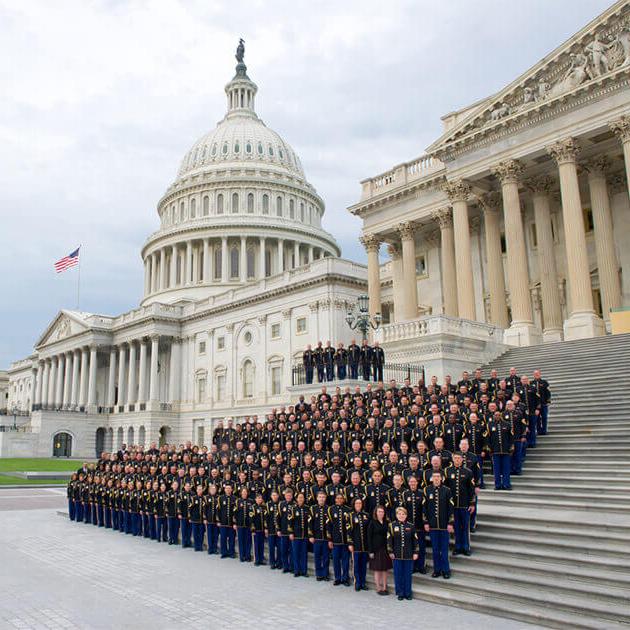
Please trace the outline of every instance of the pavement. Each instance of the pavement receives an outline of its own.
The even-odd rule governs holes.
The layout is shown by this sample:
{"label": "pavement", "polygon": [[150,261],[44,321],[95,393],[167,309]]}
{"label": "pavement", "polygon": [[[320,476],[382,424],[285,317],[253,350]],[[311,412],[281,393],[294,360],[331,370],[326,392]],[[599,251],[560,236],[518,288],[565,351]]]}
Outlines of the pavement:
{"label": "pavement", "polygon": [[444,628],[496,630],[531,629],[531,625],[419,600],[399,602],[394,596],[380,597],[373,591],[356,593],[354,589],[281,574],[266,567],[257,567],[144,539],[136,538],[89,525],[73,523],[57,513],[66,507],[65,488],[0,488],[0,628],[19,629],[97,629],[122,628],[173,629],[192,624],[199,627],[243,628],[249,626],[278,629],[323,628],[365,629],[380,624],[394,628],[417,628],[420,624]]}

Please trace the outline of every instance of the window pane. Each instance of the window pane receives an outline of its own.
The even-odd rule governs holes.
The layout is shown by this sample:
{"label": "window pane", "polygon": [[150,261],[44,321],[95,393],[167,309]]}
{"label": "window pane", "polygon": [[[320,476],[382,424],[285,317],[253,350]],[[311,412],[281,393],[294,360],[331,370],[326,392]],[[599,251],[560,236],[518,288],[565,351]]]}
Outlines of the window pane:
{"label": "window pane", "polygon": [[214,277],[217,281],[221,279],[222,269],[222,250],[217,247],[214,252]]}
{"label": "window pane", "polygon": [[254,212],[254,197],[253,193],[249,193],[248,195],[247,202],[247,210],[250,214]]}
{"label": "window pane", "polygon": [[234,247],[230,252],[230,278],[238,278],[239,274],[239,253],[238,249]]}
{"label": "window pane", "polygon": [[224,210],[223,205],[223,194],[219,194],[217,198],[217,214],[223,214]]}
{"label": "window pane", "polygon": [[247,252],[247,278],[255,278],[255,253],[253,249],[249,249]]}
{"label": "window pane", "polygon": [[237,193],[232,194],[232,205],[231,209],[232,213],[238,213],[239,211],[239,198]]}

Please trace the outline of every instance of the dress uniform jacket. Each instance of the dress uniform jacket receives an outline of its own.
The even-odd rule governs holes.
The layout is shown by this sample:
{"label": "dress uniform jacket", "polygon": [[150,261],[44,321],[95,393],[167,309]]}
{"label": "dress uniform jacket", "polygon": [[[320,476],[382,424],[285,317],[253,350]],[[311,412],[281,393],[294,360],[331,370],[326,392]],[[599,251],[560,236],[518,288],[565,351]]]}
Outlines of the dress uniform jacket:
{"label": "dress uniform jacket", "polygon": [[393,554],[396,560],[412,560],[417,548],[418,542],[418,535],[413,524],[406,520],[402,522],[395,520],[388,526],[387,541],[388,554]]}
{"label": "dress uniform jacket", "polygon": [[431,529],[438,530],[446,530],[448,525],[452,525],[454,521],[454,507],[450,489],[444,485],[437,487],[432,484],[425,488],[423,496],[423,511],[424,519],[429,525]]}
{"label": "dress uniform jacket", "polygon": [[367,531],[370,518],[366,512],[362,511],[358,512],[352,511],[350,515],[350,544],[352,544],[354,548],[354,552],[369,552],[367,536]]}
{"label": "dress uniform jacket", "polygon": [[447,423],[443,431],[442,436],[444,440],[444,445],[447,450],[454,451],[459,450],[459,443],[462,438],[465,437],[465,430],[460,424],[454,423]]}
{"label": "dress uniform jacket", "polygon": [[179,493],[173,490],[170,490],[166,492],[165,505],[166,516],[174,517],[177,516],[178,505]]}
{"label": "dress uniform jacket", "polygon": [[203,498],[196,494],[192,495],[192,494],[187,497],[188,505],[188,516],[189,520],[193,523],[202,523],[204,515],[203,510]]}
{"label": "dress uniform jacket", "polygon": [[367,507],[366,511],[370,514],[372,514],[375,508],[379,505],[385,506],[387,499],[387,493],[391,487],[383,483],[378,484],[370,484],[366,486],[367,498]]}
{"label": "dress uniform jacket", "polygon": [[277,533],[285,536],[292,533],[292,526],[291,519],[293,502],[289,502],[285,500],[280,502],[279,506],[278,527],[278,531]]}
{"label": "dress uniform jacket", "polygon": [[218,523],[222,526],[233,526],[233,516],[236,503],[236,498],[232,495],[223,495],[219,497],[218,504]]}
{"label": "dress uniform jacket", "polygon": [[270,501],[266,503],[265,518],[265,524],[268,536],[274,536],[278,533],[279,523],[279,513],[280,503],[278,502]]}
{"label": "dress uniform jacket", "polygon": [[324,505],[324,506],[315,505],[310,508],[309,522],[308,520],[309,537],[313,538],[317,541],[327,540],[328,536],[327,532],[328,518],[328,506]]}
{"label": "dress uniform jacket", "polygon": [[251,501],[248,499],[238,498],[236,501],[234,511],[234,524],[238,527],[244,527],[249,528],[251,524],[250,519]]}
{"label": "dress uniform jacket", "polygon": [[423,492],[419,488],[414,491],[406,489],[403,494],[403,505],[407,511],[407,518],[416,528],[420,537],[424,535],[423,530]]}
{"label": "dress uniform jacket", "polygon": [[489,421],[487,426],[486,437],[487,443],[493,455],[509,455],[512,449],[514,438],[512,431],[512,424],[502,419],[497,421],[493,420]]}
{"label": "dress uniform jacket", "polygon": [[328,513],[327,536],[329,541],[336,545],[348,545],[350,526],[350,510],[345,506],[334,505],[328,508]]}
{"label": "dress uniform jacket", "polygon": [[475,505],[475,484],[473,472],[469,469],[463,466],[458,467],[452,464],[445,472],[446,480],[446,484],[451,491],[454,508],[467,508]]}
{"label": "dress uniform jacket", "polygon": [[257,532],[263,532],[266,527],[266,507],[264,504],[252,503],[249,514],[251,526],[252,531]]}
{"label": "dress uniform jacket", "polygon": [[308,530],[309,508],[306,504],[299,506],[296,502],[291,505],[290,517],[292,533],[296,539],[304,539],[308,538]]}

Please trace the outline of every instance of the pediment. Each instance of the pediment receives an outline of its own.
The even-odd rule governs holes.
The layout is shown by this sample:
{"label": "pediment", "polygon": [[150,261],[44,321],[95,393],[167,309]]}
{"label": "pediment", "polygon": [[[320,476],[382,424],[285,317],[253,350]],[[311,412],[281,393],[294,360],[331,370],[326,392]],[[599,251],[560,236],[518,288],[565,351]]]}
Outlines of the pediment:
{"label": "pediment", "polygon": [[87,331],[90,327],[84,322],[84,317],[90,314],[71,312],[73,311],[61,310],[44,332],[36,344],[37,348],[60,341],[68,337]]}
{"label": "pediment", "polygon": [[630,4],[625,0],[620,0],[546,57],[484,103],[481,107],[473,109],[469,115],[452,127],[427,149],[427,153],[445,160],[453,148],[473,141],[478,137],[506,127],[543,109],[549,110],[555,107],[566,107],[575,95],[610,83],[630,73]]}

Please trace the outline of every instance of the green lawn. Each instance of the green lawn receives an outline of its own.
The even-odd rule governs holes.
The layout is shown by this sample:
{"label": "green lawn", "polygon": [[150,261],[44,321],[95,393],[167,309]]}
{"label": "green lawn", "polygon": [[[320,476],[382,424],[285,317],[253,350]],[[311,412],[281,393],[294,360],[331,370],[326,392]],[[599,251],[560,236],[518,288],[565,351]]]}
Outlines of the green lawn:
{"label": "green lawn", "polygon": [[25,471],[71,471],[79,469],[83,465],[83,460],[73,460],[53,458],[0,458],[0,472]]}
{"label": "green lawn", "polygon": [[34,480],[28,480],[23,478],[0,475],[0,487],[7,486],[12,486],[16,485],[20,486],[41,485],[57,485],[55,484],[63,485],[67,484],[67,480],[59,479],[60,480],[50,479],[44,480],[40,479]]}

